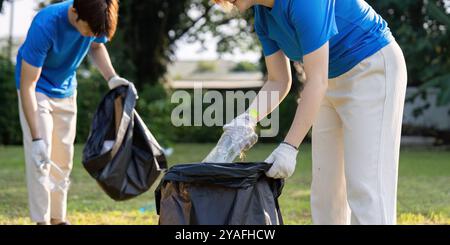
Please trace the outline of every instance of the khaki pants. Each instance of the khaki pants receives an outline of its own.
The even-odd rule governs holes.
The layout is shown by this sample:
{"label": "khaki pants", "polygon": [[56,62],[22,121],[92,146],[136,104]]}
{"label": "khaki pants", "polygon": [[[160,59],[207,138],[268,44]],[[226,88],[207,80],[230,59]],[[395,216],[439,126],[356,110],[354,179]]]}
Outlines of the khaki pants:
{"label": "khaki pants", "polygon": [[[46,173],[51,175],[57,183],[62,182],[69,183],[69,176],[72,168],[76,127],[76,117],[77,111],[76,98],[76,94],[71,97],[62,99],[50,98],[41,93],[36,92],[36,97],[38,105],[38,121],[39,129],[44,140],[48,146],[49,155],[52,161],[60,167],[63,172],[63,176],[52,168]],[[68,187],[61,189],[51,190],[45,185],[38,180],[44,175],[38,169],[31,156],[31,146],[32,140],[30,130],[24,115],[19,93],[19,103],[20,119],[23,135],[23,142],[25,155],[26,169],[26,176],[29,201],[30,215],[33,222],[50,222],[51,219],[66,221]]]}
{"label": "khaki pants", "polygon": [[407,72],[403,54],[397,43],[393,42],[378,52],[364,60],[351,70],[339,77],[329,80],[329,88],[323,102],[317,119],[313,127],[312,141],[313,161],[313,177],[311,191],[311,205],[313,224],[396,224],[396,202],[399,153],[402,119],[407,80]]}

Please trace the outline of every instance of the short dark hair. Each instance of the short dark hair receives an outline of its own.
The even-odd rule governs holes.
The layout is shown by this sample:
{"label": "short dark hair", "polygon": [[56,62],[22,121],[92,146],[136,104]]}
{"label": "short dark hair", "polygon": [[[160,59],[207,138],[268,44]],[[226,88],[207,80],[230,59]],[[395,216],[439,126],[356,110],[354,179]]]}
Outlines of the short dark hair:
{"label": "short dark hair", "polygon": [[116,30],[118,19],[118,12],[119,8],[118,4],[118,0],[74,0],[73,6],[77,12],[78,16],[78,20],[82,20],[87,22],[93,33],[97,36],[105,36],[111,39],[114,35]]}

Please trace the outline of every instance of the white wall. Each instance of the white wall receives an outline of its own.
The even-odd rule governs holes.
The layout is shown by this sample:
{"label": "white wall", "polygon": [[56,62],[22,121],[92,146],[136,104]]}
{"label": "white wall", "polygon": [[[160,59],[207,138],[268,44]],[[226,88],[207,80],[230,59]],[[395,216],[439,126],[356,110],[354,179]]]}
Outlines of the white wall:
{"label": "white wall", "polygon": [[[416,98],[414,102],[405,104],[405,108],[404,115],[403,124],[409,124],[407,125],[417,126],[430,127],[442,130],[450,130],[450,117],[449,113],[450,109],[450,105],[445,106],[441,107],[437,107],[435,104],[438,91],[437,89],[429,89],[427,93],[427,99],[426,101],[421,98]],[[413,113],[414,109],[418,107],[426,104],[428,102],[430,105],[429,109],[425,110],[422,115],[416,118]],[[415,92],[417,91],[417,88],[407,88],[407,98]]]}

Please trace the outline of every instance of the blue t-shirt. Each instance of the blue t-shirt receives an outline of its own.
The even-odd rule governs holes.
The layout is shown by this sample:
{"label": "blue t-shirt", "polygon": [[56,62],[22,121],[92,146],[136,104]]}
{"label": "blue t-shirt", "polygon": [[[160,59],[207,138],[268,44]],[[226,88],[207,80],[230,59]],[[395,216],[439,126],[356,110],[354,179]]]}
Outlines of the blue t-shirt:
{"label": "blue t-shirt", "polygon": [[275,0],[274,5],[271,9],[261,5],[254,6],[255,18],[255,29],[263,48],[264,55],[268,56],[281,49],[292,61],[302,61],[304,56],[316,50],[329,41],[329,78],[335,78],[348,71],[364,59],[380,50],[394,39],[385,21],[363,0]]}
{"label": "blue t-shirt", "polygon": [[77,86],[76,71],[89,50],[92,42],[103,43],[107,41],[107,37],[85,37],[80,34],[75,27],[70,24],[68,17],[68,11],[74,2],[71,0],[49,6],[41,10],[34,18],[24,43],[20,48],[17,56],[16,73],[16,87],[20,90],[20,85],[21,67],[22,59],[34,67],[42,68],[42,72],[36,86],[36,91],[43,93],[52,98],[64,98],[72,96]]}

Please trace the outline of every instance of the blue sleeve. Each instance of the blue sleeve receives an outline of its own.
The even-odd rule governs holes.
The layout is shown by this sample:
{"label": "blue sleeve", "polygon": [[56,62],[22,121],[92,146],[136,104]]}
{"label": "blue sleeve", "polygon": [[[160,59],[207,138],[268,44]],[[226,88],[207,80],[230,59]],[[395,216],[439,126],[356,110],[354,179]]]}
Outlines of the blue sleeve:
{"label": "blue sleeve", "polygon": [[52,46],[53,40],[48,32],[41,24],[33,22],[29,30],[25,41],[22,48],[22,58],[28,63],[33,66],[38,68],[42,67],[44,63],[47,56],[48,52]]}
{"label": "blue sleeve", "polygon": [[292,2],[292,6],[290,9],[290,19],[295,28],[298,37],[300,37],[303,49],[303,54],[306,55],[320,48],[334,36],[338,33],[335,17],[335,0],[297,0]]}
{"label": "blue sleeve", "polygon": [[258,15],[256,13],[255,18],[255,22],[254,27],[255,25],[255,31],[259,39],[263,49],[263,53],[266,57],[271,55],[278,51],[280,49],[277,43],[273,40],[269,38],[266,31],[261,22],[262,21],[258,19]]}
{"label": "blue sleeve", "polygon": [[107,37],[105,36],[101,36],[103,37],[98,37],[94,39],[94,42],[99,43],[107,43],[108,41]]}

